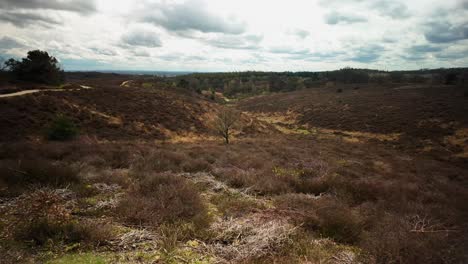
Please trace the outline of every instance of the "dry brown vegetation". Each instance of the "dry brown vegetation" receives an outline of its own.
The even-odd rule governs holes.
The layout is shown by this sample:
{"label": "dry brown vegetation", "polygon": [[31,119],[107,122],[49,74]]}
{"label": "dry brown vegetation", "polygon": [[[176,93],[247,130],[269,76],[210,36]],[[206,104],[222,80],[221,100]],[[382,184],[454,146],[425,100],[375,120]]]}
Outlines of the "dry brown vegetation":
{"label": "dry brown vegetation", "polygon": [[[29,133],[10,136],[14,128],[4,128],[8,141],[0,143],[0,213],[5,216],[0,221],[0,254],[6,256],[4,262],[45,262],[78,252],[88,252],[108,263],[424,263],[462,263],[466,261],[468,196],[466,159],[449,157],[447,152],[430,153],[419,151],[399,140],[389,140],[391,132],[405,133],[409,138],[422,139],[427,135],[435,142],[442,142],[446,134],[466,126],[466,121],[459,111],[464,108],[454,91],[453,104],[449,104],[450,90],[441,91],[440,102],[434,90],[409,93],[425,99],[416,102],[419,108],[426,100],[447,110],[432,113],[441,120],[443,133],[429,132],[418,134],[414,124],[421,123],[421,129],[433,126],[414,114],[404,115],[404,109],[410,109],[393,89],[370,91],[365,87],[351,91],[344,87],[343,92],[311,90],[260,97],[239,102],[239,107],[244,110],[240,123],[254,130],[235,128],[233,144],[226,145],[219,139],[210,137],[199,117],[213,110],[205,100],[195,96],[186,100],[185,108],[174,99],[179,94],[156,89],[145,92],[128,86],[128,91],[117,87],[111,101],[123,103],[115,107],[98,98],[111,90],[85,91],[78,93],[33,95],[6,103],[13,113],[19,113],[21,107],[34,118],[43,115],[42,111],[14,102],[64,99],[95,104],[94,108],[111,116],[128,115],[122,120],[140,120],[147,125],[163,126],[174,133],[188,129],[196,122],[194,133],[200,136],[155,141],[159,135],[119,127],[100,130],[92,125],[90,116],[83,116],[80,123],[83,129],[81,137],[69,142],[49,142],[42,140],[13,140]],[[380,91],[382,98],[388,98],[388,112],[380,111],[381,122],[371,116],[372,102]],[[308,102],[316,96],[327,98],[330,109]],[[349,111],[332,104],[334,99],[347,101]],[[26,131],[33,131],[34,122],[21,122]],[[183,113],[188,114],[177,121],[170,119]],[[328,112],[339,111],[330,115],[330,121],[325,121]],[[154,117],[162,113],[168,113],[163,119]],[[277,130],[270,133],[261,132],[269,128]],[[200,110],[187,113],[187,108]],[[356,105],[366,103],[365,109]],[[135,93],[138,99],[128,98]],[[454,121],[453,126],[442,125]],[[296,105],[293,110],[286,105]]]}

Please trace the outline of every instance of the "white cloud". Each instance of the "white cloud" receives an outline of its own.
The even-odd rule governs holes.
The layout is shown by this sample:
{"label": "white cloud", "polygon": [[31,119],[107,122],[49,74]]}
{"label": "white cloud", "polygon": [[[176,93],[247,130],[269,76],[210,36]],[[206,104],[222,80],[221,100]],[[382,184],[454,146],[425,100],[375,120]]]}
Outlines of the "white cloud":
{"label": "white cloud", "polygon": [[214,71],[239,70],[329,70],[347,66],[389,69],[404,69],[424,67],[448,67],[468,64],[467,40],[468,8],[465,0],[326,0],[280,0],[276,1],[230,0],[146,0],[142,1],[122,0],[89,0],[85,1],[69,0],[34,0],[26,1],[6,0],[0,2],[0,43],[4,43],[0,50],[0,56],[18,56],[34,48],[47,50],[62,61],[66,69],[81,68],[90,69],[108,67],[115,69],[182,70]]}

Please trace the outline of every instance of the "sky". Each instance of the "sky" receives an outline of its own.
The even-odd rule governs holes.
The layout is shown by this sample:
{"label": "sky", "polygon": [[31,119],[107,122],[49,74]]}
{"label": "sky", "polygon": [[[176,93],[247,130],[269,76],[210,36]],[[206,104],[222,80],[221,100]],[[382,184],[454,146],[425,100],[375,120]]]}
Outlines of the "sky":
{"label": "sky", "polygon": [[321,71],[339,69],[344,67],[367,68],[386,70],[407,70],[412,69],[468,66],[468,0],[279,0],[173,0],[0,0],[0,58],[22,58],[30,50],[39,49],[47,51],[58,59],[65,70],[143,70],[166,71]]}

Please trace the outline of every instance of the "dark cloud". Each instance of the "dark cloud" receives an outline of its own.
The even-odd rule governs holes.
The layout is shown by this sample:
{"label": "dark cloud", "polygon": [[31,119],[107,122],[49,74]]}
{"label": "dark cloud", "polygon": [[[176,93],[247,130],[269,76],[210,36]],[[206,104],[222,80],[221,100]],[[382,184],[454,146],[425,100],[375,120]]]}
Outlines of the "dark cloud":
{"label": "dark cloud", "polygon": [[390,17],[394,19],[404,19],[410,17],[411,15],[406,5],[402,2],[394,0],[323,0],[319,2],[321,6],[328,7],[342,7],[347,4],[348,5],[352,5],[361,4],[378,12],[382,16]]}
{"label": "dark cloud", "polygon": [[358,15],[351,14],[347,14],[335,12],[331,12],[325,16],[325,22],[330,25],[343,24],[351,24],[355,23],[366,22],[367,20],[366,18]]}
{"label": "dark cloud", "polygon": [[421,61],[427,59],[427,56],[424,54],[405,54],[401,56],[399,56],[403,59],[407,61]]}
{"label": "dark cloud", "polygon": [[7,50],[16,48],[20,48],[25,47],[25,45],[13,38],[7,36],[3,36],[5,37],[0,38],[0,50]]}
{"label": "dark cloud", "polygon": [[336,57],[342,56],[346,54],[344,51],[329,51],[327,52],[316,52],[311,54],[312,58],[317,59],[327,59],[338,58]]}
{"label": "dark cloud", "polygon": [[164,54],[166,55],[162,55],[158,56],[158,58],[166,61],[176,61],[180,60],[183,56],[182,54]]}
{"label": "dark cloud", "polygon": [[468,0],[460,0],[459,2],[459,6],[464,9],[467,10],[468,10]]}
{"label": "dark cloud", "polygon": [[269,52],[273,53],[282,54],[301,55],[306,55],[310,54],[310,51],[307,49],[293,49],[289,47],[285,46],[282,46],[278,47],[274,47],[269,49]]}
{"label": "dark cloud", "polygon": [[354,4],[369,1],[367,0],[320,0],[319,3],[321,6],[325,6],[325,7],[337,5],[350,4]]}
{"label": "dark cloud", "polygon": [[10,12],[0,12],[0,21],[8,22],[18,27],[27,27],[35,25],[38,25],[46,27],[51,27],[62,23],[59,20],[46,16],[37,13],[25,12],[18,12],[12,11]]}
{"label": "dark cloud", "polygon": [[465,49],[459,50],[444,51],[439,53],[436,53],[435,56],[437,59],[444,60],[454,60],[463,59],[468,57],[468,50],[466,47]]}
{"label": "dark cloud", "polygon": [[376,1],[372,1],[371,7],[377,10],[382,16],[386,16],[390,17],[394,19],[405,19],[410,17],[411,15],[406,5],[401,2],[396,1],[392,0],[378,0]]}
{"label": "dark cloud", "polygon": [[202,40],[204,42],[212,46],[220,48],[231,49],[247,49],[251,50],[260,49],[259,44],[262,40],[264,36],[256,35],[237,36],[229,35],[221,35],[216,37]]}
{"label": "dark cloud", "polygon": [[429,54],[437,54],[445,49],[444,47],[437,46],[424,44],[422,45],[414,45],[404,50],[404,54],[399,57],[403,58],[404,60],[411,61],[421,61],[427,59]]}
{"label": "dark cloud", "polygon": [[121,40],[123,45],[126,46],[137,46],[153,48],[154,47],[159,47],[163,46],[159,38],[155,32],[144,30],[134,30],[129,32],[122,36]]}
{"label": "dark cloud", "polygon": [[114,56],[119,55],[114,51],[109,49],[97,48],[90,48],[90,50],[97,54],[101,55],[110,56]]}
{"label": "dark cloud", "polygon": [[79,13],[86,14],[92,13],[96,11],[96,4],[94,0],[1,0],[0,5],[0,9],[10,10],[19,9],[46,9],[53,10],[70,11]]}
{"label": "dark cloud", "polygon": [[199,31],[205,33],[216,33],[239,34],[245,32],[246,26],[244,23],[225,19],[210,12],[205,7],[205,3],[201,0],[189,0],[183,3],[173,4],[162,3],[164,4],[155,4],[150,10],[156,10],[143,16],[143,21],[164,27],[165,28],[170,31]]}
{"label": "dark cloud", "polygon": [[378,45],[371,45],[367,46],[358,48],[353,56],[349,58],[349,60],[357,62],[366,63],[375,62],[382,54],[385,50],[382,46]]}
{"label": "dark cloud", "polygon": [[439,21],[437,22],[431,22],[426,26],[427,30],[424,34],[427,40],[433,43],[445,43],[468,39],[468,24],[457,25],[453,25],[447,21]]}
{"label": "dark cloud", "polygon": [[383,42],[386,43],[394,43],[398,42],[398,38],[395,36],[384,36],[382,39]]}
{"label": "dark cloud", "polygon": [[444,48],[438,46],[426,45],[415,45],[407,49],[408,52],[413,53],[428,53],[439,52],[443,50]]}
{"label": "dark cloud", "polygon": [[311,33],[307,31],[302,29],[296,29],[291,31],[290,30],[290,34],[294,35],[299,38],[303,39],[307,38],[310,34]]}
{"label": "dark cloud", "polygon": [[172,62],[177,61],[191,62],[196,61],[207,61],[207,57],[205,57],[194,55],[187,56],[181,53],[169,53],[171,54],[167,54],[158,56],[158,58],[163,60]]}
{"label": "dark cloud", "polygon": [[149,57],[151,55],[148,51],[140,49],[136,49],[135,51],[135,49],[130,51],[132,55],[136,56],[137,57]]}
{"label": "dark cloud", "polygon": [[309,52],[302,52],[288,53],[292,55],[287,58],[294,60],[295,60],[318,61],[327,61],[336,60],[347,53],[343,52],[345,51],[327,51],[315,52],[311,52],[307,51]]}
{"label": "dark cloud", "polygon": [[242,63],[251,64],[256,64],[268,62],[268,61],[263,54],[257,53],[252,53],[254,54],[250,54],[250,57],[242,60]]}

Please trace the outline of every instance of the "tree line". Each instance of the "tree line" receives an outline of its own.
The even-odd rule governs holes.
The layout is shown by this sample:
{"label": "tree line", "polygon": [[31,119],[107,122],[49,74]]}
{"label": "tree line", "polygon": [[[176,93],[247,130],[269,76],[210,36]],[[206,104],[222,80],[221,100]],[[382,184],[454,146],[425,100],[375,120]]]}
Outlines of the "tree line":
{"label": "tree line", "polygon": [[186,89],[192,90],[200,93],[205,90],[213,92],[221,92],[228,97],[242,97],[250,95],[255,95],[270,92],[283,92],[324,86],[328,83],[363,84],[389,84],[394,83],[401,84],[405,83],[414,84],[421,84],[425,83],[451,85],[461,84],[466,87],[468,76],[468,68],[458,68],[410,71],[380,71],[376,70],[351,68],[347,67],[339,70],[319,72],[260,72],[256,71],[236,72],[214,73],[196,73],[188,75],[173,77],[177,86]]}

